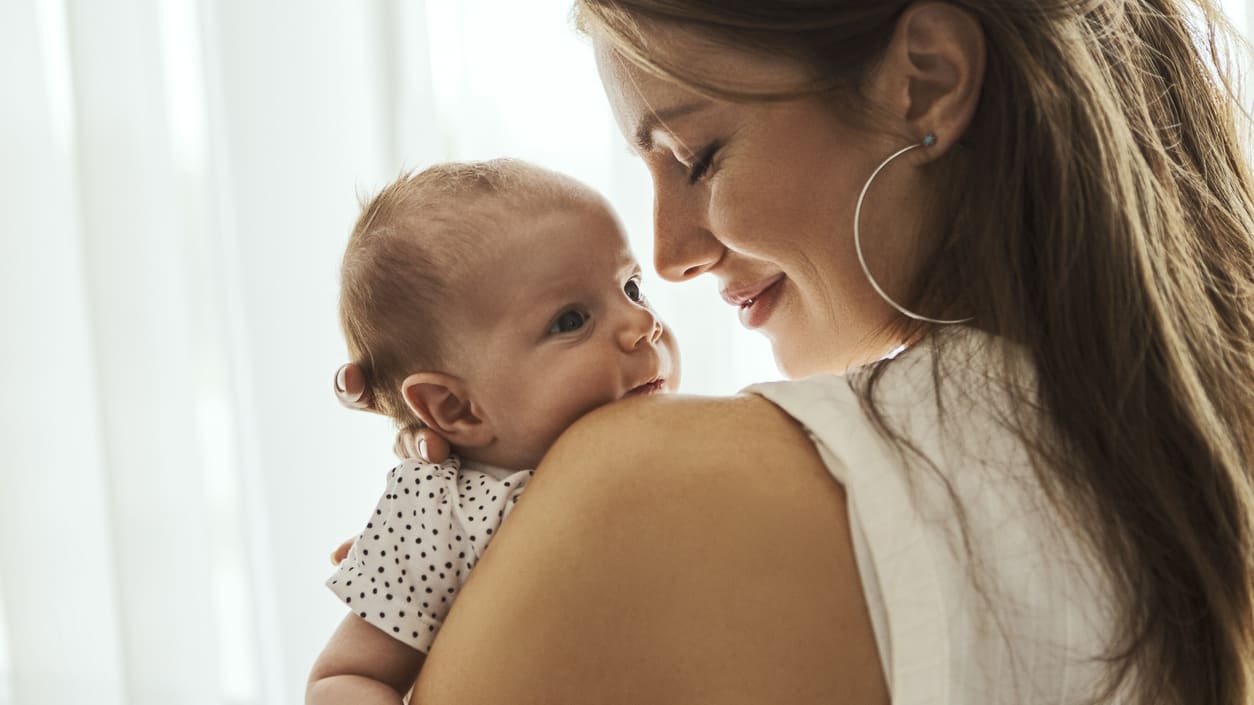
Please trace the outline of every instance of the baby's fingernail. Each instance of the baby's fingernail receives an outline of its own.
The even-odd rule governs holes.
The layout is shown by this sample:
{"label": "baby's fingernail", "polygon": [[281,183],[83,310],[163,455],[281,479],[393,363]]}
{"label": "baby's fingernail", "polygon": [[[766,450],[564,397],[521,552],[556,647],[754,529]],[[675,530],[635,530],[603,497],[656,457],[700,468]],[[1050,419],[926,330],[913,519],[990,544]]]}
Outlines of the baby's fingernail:
{"label": "baby's fingernail", "polygon": [[337,390],[341,392],[346,391],[346,366],[341,366],[337,372],[335,381]]}
{"label": "baby's fingernail", "polygon": [[425,438],[420,438],[418,444],[418,451],[420,456],[425,460],[429,460],[427,453],[427,443]]}

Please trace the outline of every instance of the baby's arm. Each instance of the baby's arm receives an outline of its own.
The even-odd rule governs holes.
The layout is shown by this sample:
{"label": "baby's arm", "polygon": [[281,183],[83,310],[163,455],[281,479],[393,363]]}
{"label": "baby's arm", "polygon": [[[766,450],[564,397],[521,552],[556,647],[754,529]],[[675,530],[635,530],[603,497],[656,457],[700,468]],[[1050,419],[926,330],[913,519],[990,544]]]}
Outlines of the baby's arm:
{"label": "baby's arm", "polygon": [[325,705],[349,703],[398,705],[403,702],[419,673],[426,655],[381,631],[355,614],[349,612],[316,661],[307,684],[306,705]]}
{"label": "baby's arm", "polygon": [[314,666],[307,689],[306,704],[353,702],[398,704],[412,686],[445,617],[468,574],[531,476],[531,471],[460,470],[456,457],[445,464],[405,461],[389,472],[387,489],[366,528],[327,585],[353,610],[343,621]]}

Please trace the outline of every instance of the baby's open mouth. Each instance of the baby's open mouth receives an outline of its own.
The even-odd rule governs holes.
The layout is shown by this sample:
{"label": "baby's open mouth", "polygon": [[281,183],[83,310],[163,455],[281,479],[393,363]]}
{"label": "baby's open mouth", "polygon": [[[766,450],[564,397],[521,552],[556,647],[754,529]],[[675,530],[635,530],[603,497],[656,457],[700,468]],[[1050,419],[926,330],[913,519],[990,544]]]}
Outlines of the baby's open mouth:
{"label": "baby's open mouth", "polygon": [[627,392],[625,396],[645,395],[654,393],[663,389],[665,385],[665,380],[659,377],[633,388]]}

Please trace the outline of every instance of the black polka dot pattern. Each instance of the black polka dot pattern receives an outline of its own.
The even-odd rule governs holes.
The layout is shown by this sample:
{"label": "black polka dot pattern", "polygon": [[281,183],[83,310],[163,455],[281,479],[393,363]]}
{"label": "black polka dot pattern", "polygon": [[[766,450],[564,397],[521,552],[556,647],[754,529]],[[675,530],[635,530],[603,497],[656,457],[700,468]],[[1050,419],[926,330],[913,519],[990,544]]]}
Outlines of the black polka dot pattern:
{"label": "black polka dot pattern", "polygon": [[427,653],[458,591],[500,525],[509,514],[532,475],[532,470],[512,471],[459,460],[456,455],[439,465],[410,459],[389,471],[386,492],[346,558],[326,584],[354,612],[376,627],[423,653]]}

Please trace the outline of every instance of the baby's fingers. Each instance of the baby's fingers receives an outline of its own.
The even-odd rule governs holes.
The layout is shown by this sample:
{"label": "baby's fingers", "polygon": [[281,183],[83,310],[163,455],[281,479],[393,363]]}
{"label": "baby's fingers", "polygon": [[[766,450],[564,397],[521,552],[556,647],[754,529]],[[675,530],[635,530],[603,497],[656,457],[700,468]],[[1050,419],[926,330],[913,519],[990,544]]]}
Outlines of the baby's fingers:
{"label": "baby's fingers", "polygon": [[333,565],[339,565],[346,557],[355,542],[355,537],[344,541],[340,546],[335,549],[331,555],[331,561]]}

